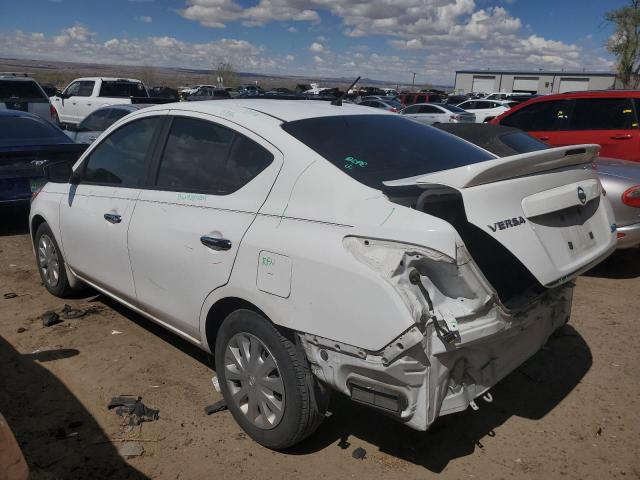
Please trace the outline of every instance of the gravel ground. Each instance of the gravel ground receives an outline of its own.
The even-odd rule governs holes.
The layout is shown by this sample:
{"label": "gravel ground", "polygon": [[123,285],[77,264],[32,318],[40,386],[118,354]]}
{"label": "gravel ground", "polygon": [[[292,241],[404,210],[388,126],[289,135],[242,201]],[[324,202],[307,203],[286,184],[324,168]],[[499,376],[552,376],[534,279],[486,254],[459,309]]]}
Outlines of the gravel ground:
{"label": "gravel ground", "polygon": [[[142,478],[164,479],[289,478],[322,479],[367,478],[536,479],[561,478],[581,479],[640,478],[640,368],[638,306],[640,302],[640,251],[619,252],[577,282],[572,319],[538,354],[492,389],[493,403],[479,401],[480,411],[467,411],[439,419],[427,433],[414,432],[381,415],[334,395],[330,416],[313,437],[288,452],[272,452],[249,440],[226,411],[207,417],[202,408],[221,398],[210,382],[214,374],[207,356],[191,345],[101,295],[90,292],[67,302],[49,295],[40,283],[22,210],[0,210],[0,409],[15,433],[35,479]],[[135,427],[123,426],[123,419],[106,407],[113,395],[140,395],[147,406],[160,409],[160,419]],[[47,310],[61,311],[66,302],[75,308],[90,308],[89,315],[44,328],[40,316]],[[122,448],[144,450],[141,455],[125,458]],[[366,457],[360,461],[351,455],[356,448],[366,449]],[[2,294],[13,292],[18,297],[5,299]]]}

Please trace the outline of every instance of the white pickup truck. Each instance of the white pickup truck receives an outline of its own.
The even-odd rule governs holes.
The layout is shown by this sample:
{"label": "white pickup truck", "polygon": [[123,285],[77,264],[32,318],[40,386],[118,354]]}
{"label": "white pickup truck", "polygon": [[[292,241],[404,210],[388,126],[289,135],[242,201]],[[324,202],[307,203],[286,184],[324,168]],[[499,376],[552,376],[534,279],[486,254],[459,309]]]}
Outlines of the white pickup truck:
{"label": "white pickup truck", "polygon": [[105,106],[117,104],[142,103],[149,100],[149,95],[145,86],[140,80],[103,77],[89,77],[75,79],[59,94],[51,98],[52,104],[56,110],[59,120],[61,124],[78,124],[88,115],[99,108]]}

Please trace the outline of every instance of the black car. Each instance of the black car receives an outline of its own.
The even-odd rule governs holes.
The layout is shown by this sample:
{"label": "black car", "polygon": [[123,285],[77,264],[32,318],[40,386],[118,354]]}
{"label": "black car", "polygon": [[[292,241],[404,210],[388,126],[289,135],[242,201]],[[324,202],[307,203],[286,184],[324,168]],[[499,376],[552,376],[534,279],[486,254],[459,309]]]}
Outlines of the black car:
{"label": "black car", "polygon": [[229,92],[224,88],[204,87],[200,87],[196,92],[186,97],[186,101],[217,100],[227,98],[232,98]]}
{"label": "black car", "polygon": [[155,86],[148,89],[149,96],[153,98],[157,98],[170,99],[175,102],[179,101],[180,97],[179,92],[175,89],[169,87],[163,86]]}
{"label": "black car", "polygon": [[14,110],[0,110],[0,204],[28,202],[34,192],[38,190],[45,182],[45,167],[50,164],[63,161],[73,164],[88,145],[74,143],[60,128],[38,116],[25,112]]}

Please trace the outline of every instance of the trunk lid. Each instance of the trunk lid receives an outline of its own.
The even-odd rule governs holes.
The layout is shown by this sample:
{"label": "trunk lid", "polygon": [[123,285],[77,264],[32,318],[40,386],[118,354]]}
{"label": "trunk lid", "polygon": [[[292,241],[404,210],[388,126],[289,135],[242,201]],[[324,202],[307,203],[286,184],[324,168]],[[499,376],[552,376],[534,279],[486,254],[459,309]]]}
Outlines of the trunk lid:
{"label": "trunk lid", "polygon": [[[613,251],[616,244],[615,225],[610,205],[603,193],[596,172],[589,166],[598,152],[597,145],[581,145],[545,150],[491,160],[441,172],[384,183],[390,187],[422,185],[428,193],[431,184],[435,189],[445,186],[458,192],[464,207],[465,224],[475,226],[473,235],[466,226],[454,225],[490,281],[503,275],[499,272],[509,270],[514,262],[520,262],[542,286],[551,287],[569,280],[592,266]],[[513,255],[500,258],[480,258],[494,255],[496,250],[485,248],[489,243],[477,239],[488,236]],[[487,275],[489,269],[493,271],[494,275]],[[427,212],[436,215],[436,210]]]}

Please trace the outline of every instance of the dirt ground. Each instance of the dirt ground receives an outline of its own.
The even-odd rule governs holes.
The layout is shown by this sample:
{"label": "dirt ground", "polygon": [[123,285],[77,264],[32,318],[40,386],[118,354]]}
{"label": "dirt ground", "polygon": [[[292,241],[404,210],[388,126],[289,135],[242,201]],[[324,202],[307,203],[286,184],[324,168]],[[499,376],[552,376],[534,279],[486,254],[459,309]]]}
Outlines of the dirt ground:
{"label": "dirt ground", "polygon": [[[272,452],[249,440],[226,411],[207,417],[202,408],[221,398],[211,385],[212,370],[206,354],[130,311],[95,293],[65,302],[48,294],[40,283],[26,227],[25,210],[0,210],[0,408],[20,443],[34,479],[119,479],[284,478],[327,479],[364,478],[539,479],[560,478],[581,479],[640,478],[640,362],[638,308],[640,301],[640,251],[619,252],[594,271],[578,279],[571,322],[536,355],[492,389],[493,403],[479,401],[480,411],[467,411],[439,419],[427,433],[415,432],[387,418],[335,395],[331,405],[331,414],[313,437],[288,452]],[[111,397],[123,394],[141,395],[146,405],[160,410],[160,419],[127,431],[114,411],[106,408]],[[60,311],[66,303],[76,308],[92,307],[93,314],[44,328],[40,316],[47,310]],[[119,454],[122,439],[136,438],[145,451],[141,456],[125,459]],[[365,460],[353,459],[352,453],[358,446],[366,450]],[[17,294],[16,298],[2,298],[8,292]]]}

